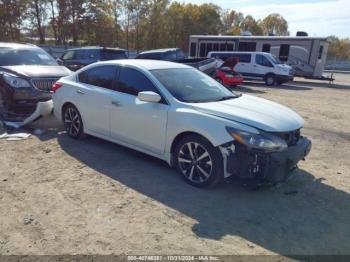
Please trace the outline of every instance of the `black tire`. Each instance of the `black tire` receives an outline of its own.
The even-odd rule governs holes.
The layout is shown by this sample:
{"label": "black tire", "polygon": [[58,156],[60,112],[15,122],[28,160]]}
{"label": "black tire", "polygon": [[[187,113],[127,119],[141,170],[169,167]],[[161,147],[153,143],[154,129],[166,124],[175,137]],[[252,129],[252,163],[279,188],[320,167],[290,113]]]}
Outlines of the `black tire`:
{"label": "black tire", "polygon": [[274,74],[267,74],[265,77],[265,84],[268,86],[272,86],[276,85],[276,78]]}
{"label": "black tire", "polygon": [[6,97],[0,89],[0,112],[3,113],[8,110],[6,101]]}
{"label": "black tire", "polygon": [[80,114],[78,110],[74,105],[70,104],[64,107],[62,116],[64,125],[66,131],[69,136],[75,139],[81,139],[85,137],[84,131],[84,127],[82,119]]}
{"label": "black tire", "polygon": [[174,150],[174,165],[177,170],[185,181],[189,184],[196,187],[202,188],[215,185],[222,181],[224,176],[223,169],[223,159],[220,150],[212,145],[208,140],[201,136],[197,135],[189,135],[179,141]]}

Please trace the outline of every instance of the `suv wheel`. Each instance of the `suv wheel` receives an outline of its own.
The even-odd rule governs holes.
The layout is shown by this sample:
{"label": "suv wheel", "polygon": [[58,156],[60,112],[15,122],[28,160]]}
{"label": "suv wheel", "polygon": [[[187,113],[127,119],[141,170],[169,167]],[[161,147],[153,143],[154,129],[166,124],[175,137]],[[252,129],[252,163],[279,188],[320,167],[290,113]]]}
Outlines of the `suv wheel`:
{"label": "suv wheel", "polygon": [[78,110],[75,106],[71,105],[66,105],[63,111],[63,118],[64,126],[66,131],[69,136],[75,139],[80,139],[84,137],[84,129],[82,119],[80,114]]}
{"label": "suv wheel", "polygon": [[265,76],[265,84],[268,86],[272,86],[276,84],[276,79],[275,75],[271,74],[269,74]]}
{"label": "suv wheel", "polygon": [[174,163],[176,168],[188,184],[201,188],[214,185],[221,181],[223,177],[223,162],[221,153],[219,149],[214,147],[207,139],[197,135],[190,135],[181,140],[176,146],[174,153]]}

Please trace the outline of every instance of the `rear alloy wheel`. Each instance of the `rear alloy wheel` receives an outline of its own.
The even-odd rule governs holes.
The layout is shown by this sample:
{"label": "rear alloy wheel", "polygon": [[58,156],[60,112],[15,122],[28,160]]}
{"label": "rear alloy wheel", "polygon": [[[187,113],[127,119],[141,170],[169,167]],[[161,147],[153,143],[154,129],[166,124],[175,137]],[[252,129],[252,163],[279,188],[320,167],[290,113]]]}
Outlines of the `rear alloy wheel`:
{"label": "rear alloy wheel", "polygon": [[216,184],[221,181],[223,174],[222,169],[223,163],[221,154],[219,150],[211,145],[211,143],[204,138],[196,135],[192,135],[185,138],[179,142],[175,149],[174,155],[174,159],[177,170],[178,170],[187,183],[197,187],[205,187]]}
{"label": "rear alloy wheel", "polygon": [[272,74],[270,74],[266,76],[265,79],[265,84],[268,86],[274,86],[276,83],[276,79],[274,75]]}
{"label": "rear alloy wheel", "polygon": [[79,139],[84,137],[84,132],[83,123],[79,112],[77,108],[73,105],[69,105],[64,108],[63,117],[64,126],[66,131],[69,136],[75,139]]}

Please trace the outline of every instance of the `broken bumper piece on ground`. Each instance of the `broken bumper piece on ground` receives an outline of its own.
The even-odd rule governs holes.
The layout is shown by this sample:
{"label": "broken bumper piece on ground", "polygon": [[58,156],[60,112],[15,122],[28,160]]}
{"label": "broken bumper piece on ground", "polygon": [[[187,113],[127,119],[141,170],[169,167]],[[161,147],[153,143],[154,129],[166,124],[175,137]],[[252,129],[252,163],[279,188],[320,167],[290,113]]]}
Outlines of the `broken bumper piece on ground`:
{"label": "broken bumper piece on ground", "polygon": [[4,124],[9,127],[15,128],[19,128],[27,125],[43,117],[49,116],[52,113],[53,109],[53,104],[52,100],[47,101],[43,102],[38,102],[38,103],[34,112],[30,116],[26,118],[22,121],[18,122],[19,121],[4,121]]}

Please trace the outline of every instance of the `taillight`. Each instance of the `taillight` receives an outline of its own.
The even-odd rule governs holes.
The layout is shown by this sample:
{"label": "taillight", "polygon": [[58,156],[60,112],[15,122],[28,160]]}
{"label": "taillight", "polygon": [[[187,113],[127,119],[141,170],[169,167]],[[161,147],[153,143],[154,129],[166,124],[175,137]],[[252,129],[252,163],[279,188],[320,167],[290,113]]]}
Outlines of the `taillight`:
{"label": "taillight", "polygon": [[55,93],[59,88],[63,86],[61,83],[57,82],[52,86],[52,87],[51,91]]}

